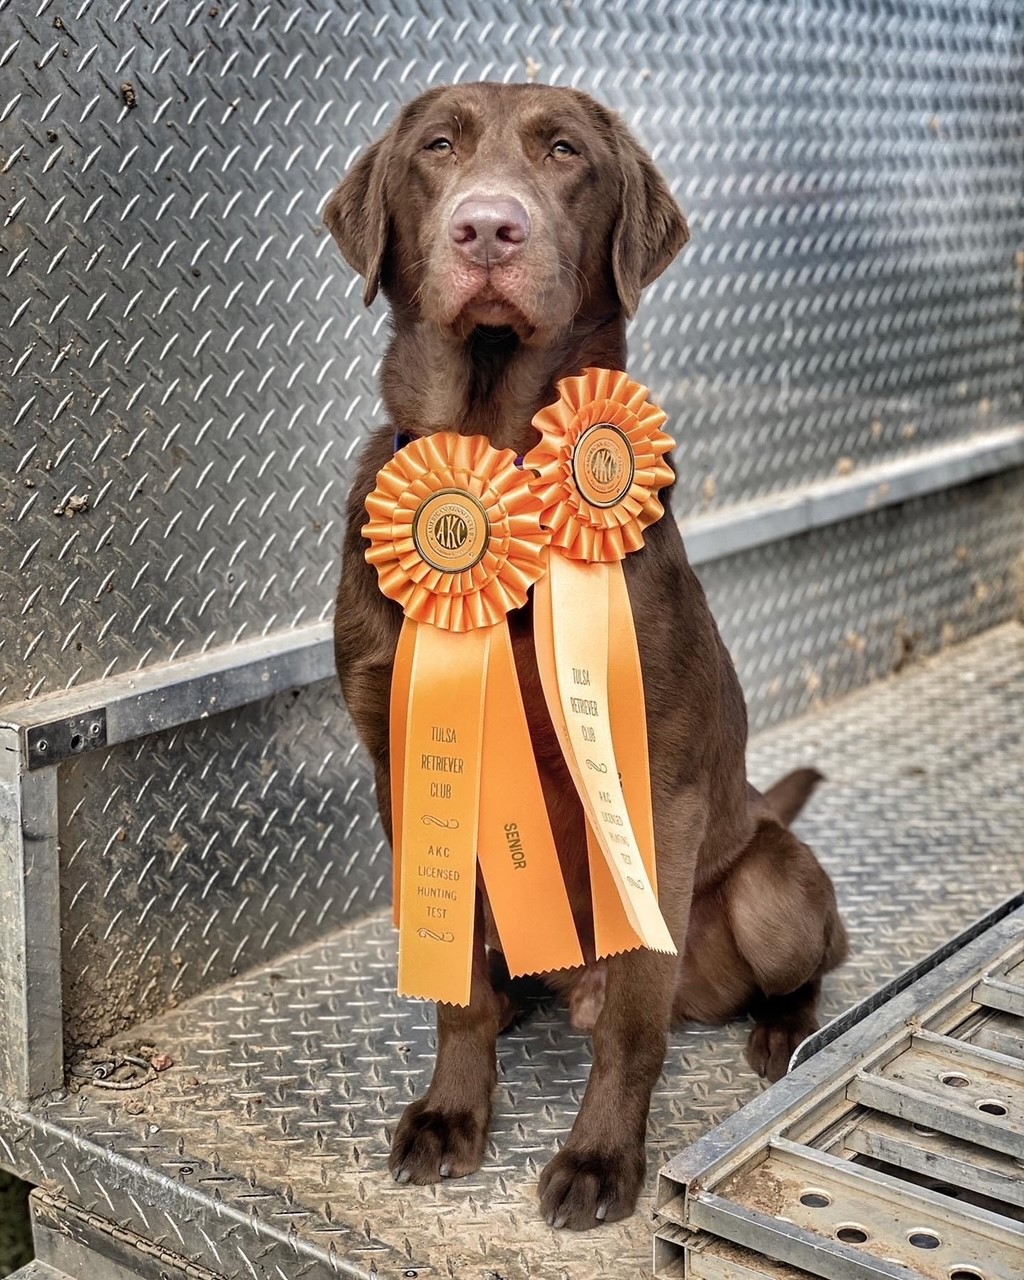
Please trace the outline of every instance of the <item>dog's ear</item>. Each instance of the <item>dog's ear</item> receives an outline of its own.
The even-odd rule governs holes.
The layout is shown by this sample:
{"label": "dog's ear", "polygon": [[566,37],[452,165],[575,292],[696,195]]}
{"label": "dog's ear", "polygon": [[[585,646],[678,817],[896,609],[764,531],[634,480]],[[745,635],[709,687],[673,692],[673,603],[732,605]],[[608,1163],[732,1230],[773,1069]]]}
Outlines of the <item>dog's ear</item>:
{"label": "dog's ear", "polygon": [[388,240],[390,219],[386,196],[385,179],[393,134],[389,132],[367,149],[328,199],[324,212],[324,221],[338,245],[344,258],[366,281],[362,300],[369,307],[378,292]]}
{"label": "dog's ear", "polygon": [[686,218],[654,164],[626,127],[616,120],[614,133],[621,172],[620,201],[612,239],[612,267],[616,288],[625,313],[630,318],[638,307],[642,290],[662,273],[688,241],[690,233]]}

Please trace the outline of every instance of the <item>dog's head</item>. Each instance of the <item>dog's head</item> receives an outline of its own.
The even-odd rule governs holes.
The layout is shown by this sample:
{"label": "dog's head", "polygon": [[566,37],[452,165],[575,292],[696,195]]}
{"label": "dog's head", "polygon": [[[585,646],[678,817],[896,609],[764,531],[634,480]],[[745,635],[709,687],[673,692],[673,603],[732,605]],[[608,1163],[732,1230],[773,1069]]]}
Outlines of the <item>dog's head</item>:
{"label": "dog's head", "polygon": [[513,329],[522,342],[544,346],[571,328],[578,317],[602,318],[617,308],[632,316],[643,288],[666,268],[689,238],[685,217],[650,159],[619,119],[585,93],[563,88],[485,83],[433,89],[406,105],[389,131],[363,154],[326,203],[325,221],[349,264],[365,278],[364,299],[368,305],[382,288],[398,317],[425,321],[467,337],[475,329]]}

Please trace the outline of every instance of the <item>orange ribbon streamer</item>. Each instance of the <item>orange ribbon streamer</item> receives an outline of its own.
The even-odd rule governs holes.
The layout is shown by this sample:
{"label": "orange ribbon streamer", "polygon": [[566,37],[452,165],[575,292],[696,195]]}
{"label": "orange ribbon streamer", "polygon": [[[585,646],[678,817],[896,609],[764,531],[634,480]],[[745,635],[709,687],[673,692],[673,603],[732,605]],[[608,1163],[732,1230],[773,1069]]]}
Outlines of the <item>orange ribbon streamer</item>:
{"label": "orange ribbon streamer", "polygon": [[649,403],[646,389],[616,371],[587,369],[582,376],[559,382],[560,399],[533,419],[542,439],[523,461],[537,473],[532,487],[543,503],[542,520],[551,532],[548,572],[534,590],[535,642],[544,695],[568,766],[586,813],[596,950],[599,957],[642,946],[674,954],[676,948],[659,909],[644,694],[634,624],[621,560],[643,545],[643,530],[664,514],[656,493],[673,479],[663,455],[672,448],[672,439],[660,430],[666,415]]}
{"label": "orange ribbon streamer", "polygon": [[415,629],[404,754],[403,843],[400,907],[399,990],[402,994],[468,1004],[471,983],[476,894],[476,852],[481,774],[485,676],[493,627],[449,634],[433,626],[405,622]]}
{"label": "orange ribbon streamer", "polygon": [[524,605],[529,588],[543,572],[548,534],[539,523],[539,505],[510,451],[496,451],[485,438],[438,433],[407,444],[378,474],[376,488],[367,500],[367,560],[376,567],[381,591],[401,605],[406,615],[395,656],[390,717],[396,923],[399,927],[399,992],[465,1006],[470,1001],[478,860],[503,948],[513,973],[538,972],[582,963],[582,956],[543,801],[505,618],[509,609]]}
{"label": "orange ribbon streamer", "polygon": [[583,957],[554,843],[532,747],[507,626],[494,629],[486,693],[483,760],[484,768],[480,810],[479,863],[508,969],[513,977],[582,965]]}

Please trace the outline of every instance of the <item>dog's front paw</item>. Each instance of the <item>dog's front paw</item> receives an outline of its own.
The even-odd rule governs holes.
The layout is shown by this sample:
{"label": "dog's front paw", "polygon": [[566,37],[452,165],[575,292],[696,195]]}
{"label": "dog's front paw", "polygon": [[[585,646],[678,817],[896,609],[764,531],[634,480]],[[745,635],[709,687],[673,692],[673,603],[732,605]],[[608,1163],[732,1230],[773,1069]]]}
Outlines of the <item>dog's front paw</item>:
{"label": "dog's front paw", "polygon": [[403,1114],[393,1139],[388,1163],[394,1179],[401,1183],[430,1184],[445,1178],[464,1176],[477,1170],[481,1165],[487,1138],[488,1118],[480,1119],[469,1111],[447,1112],[430,1107],[428,1096],[409,1105]]}
{"label": "dog's front paw", "polygon": [[585,1230],[628,1217],[634,1210],[644,1176],[646,1160],[642,1147],[604,1152],[574,1150],[567,1146],[551,1160],[542,1173],[539,1186],[542,1214],[550,1227]]}

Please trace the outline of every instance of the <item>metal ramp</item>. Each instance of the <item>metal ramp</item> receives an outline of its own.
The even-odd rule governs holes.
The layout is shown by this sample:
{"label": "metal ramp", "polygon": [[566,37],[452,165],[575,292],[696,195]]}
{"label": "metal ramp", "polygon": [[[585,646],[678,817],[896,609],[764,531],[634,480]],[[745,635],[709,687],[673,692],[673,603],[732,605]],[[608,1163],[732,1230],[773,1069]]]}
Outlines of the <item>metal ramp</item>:
{"label": "metal ramp", "polygon": [[[659,1232],[657,1275],[684,1275],[687,1252],[720,1254],[723,1241],[830,1280],[1019,1280],[1024,1265],[1024,915],[1021,904],[834,1040],[773,1088],[666,1165],[659,1175],[658,1214],[668,1227]],[[775,1275],[772,1264],[755,1258],[743,1261],[750,1274]],[[679,1235],[672,1224],[711,1233],[714,1242]]]}
{"label": "metal ramp", "polygon": [[[0,1116],[0,1162],[58,1190],[75,1204],[221,1277],[448,1276],[479,1280],[598,1280],[651,1274],[654,1195],[657,1169],[762,1090],[742,1059],[746,1026],[686,1027],[675,1034],[651,1116],[649,1192],[632,1220],[583,1235],[551,1232],[536,1214],[536,1176],[569,1130],[590,1067],[589,1040],[570,1032],[562,1009],[550,1008],[504,1039],[494,1125],[484,1167],[477,1175],[431,1188],[396,1187],[385,1172],[388,1135],[404,1104],[424,1088],[433,1057],[430,1008],[394,996],[394,935],[386,915],[376,913],[109,1040],[93,1063],[106,1059],[121,1087],[76,1081],[76,1090],[43,1106]],[[826,982],[825,1014],[835,1014],[867,996],[1019,889],[1024,861],[1024,728],[1024,628],[1011,623],[894,678],[754,739],[751,774],[763,783],[793,764],[814,761],[829,777],[799,825],[834,877],[851,934],[852,961]],[[119,1056],[140,1052],[173,1062],[138,1087]]]}

